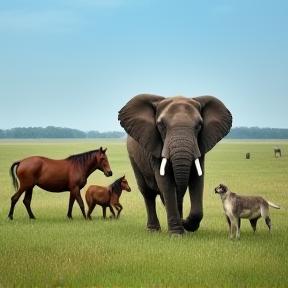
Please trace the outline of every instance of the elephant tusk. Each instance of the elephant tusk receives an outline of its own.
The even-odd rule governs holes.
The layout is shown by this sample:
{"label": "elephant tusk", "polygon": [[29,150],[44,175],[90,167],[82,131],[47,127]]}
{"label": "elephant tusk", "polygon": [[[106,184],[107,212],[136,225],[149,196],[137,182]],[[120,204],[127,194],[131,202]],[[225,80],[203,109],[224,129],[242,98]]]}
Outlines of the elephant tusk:
{"label": "elephant tusk", "polygon": [[167,159],[166,158],[162,158],[162,160],[160,168],[160,175],[163,176],[165,175],[165,168],[167,161]]}
{"label": "elephant tusk", "polygon": [[195,161],[195,165],[199,176],[202,176],[202,171],[198,157]]}

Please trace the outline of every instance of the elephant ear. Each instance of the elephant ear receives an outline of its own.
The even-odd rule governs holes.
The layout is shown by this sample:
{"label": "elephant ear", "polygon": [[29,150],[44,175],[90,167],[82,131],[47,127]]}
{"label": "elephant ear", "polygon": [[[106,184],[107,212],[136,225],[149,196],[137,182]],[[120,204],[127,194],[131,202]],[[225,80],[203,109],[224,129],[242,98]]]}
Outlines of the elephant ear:
{"label": "elephant ear", "polygon": [[162,155],[161,154],[163,143],[161,136],[158,130],[156,125],[156,121],[155,117],[158,104],[165,99],[164,97],[155,95],[147,94],[141,94],[132,98],[118,113],[118,119],[120,122],[120,124],[129,135],[136,141],[146,150],[151,153],[158,158]]}
{"label": "elephant ear", "polygon": [[210,150],[224,137],[228,134],[232,126],[232,116],[230,112],[222,102],[218,99],[212,96],[201,96],[192,98],[201,104],[201,114],[203,121],[203,125],[201,130],[198,136],[198,143],[201,154],[205,154]]}

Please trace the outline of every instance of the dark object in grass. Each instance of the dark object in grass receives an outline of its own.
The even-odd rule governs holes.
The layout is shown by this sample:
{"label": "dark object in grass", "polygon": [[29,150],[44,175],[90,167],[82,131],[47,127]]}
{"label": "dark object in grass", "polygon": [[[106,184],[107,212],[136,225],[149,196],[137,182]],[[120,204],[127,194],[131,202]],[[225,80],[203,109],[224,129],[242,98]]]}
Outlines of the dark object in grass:
{"label": "dark object in grass", "polygon": [[282,156],[281,153],[281,149],[279,147],[275,147],[274,149],[274,153],[275,157],[279,157],[277,156],[281,157]]}

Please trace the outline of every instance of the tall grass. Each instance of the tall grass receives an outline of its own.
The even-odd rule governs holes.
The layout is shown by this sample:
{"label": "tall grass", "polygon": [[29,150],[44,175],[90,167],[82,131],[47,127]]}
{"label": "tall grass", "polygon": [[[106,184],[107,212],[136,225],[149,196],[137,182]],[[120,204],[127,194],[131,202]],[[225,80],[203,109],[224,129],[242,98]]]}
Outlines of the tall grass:
{"label": "tall grass", "polygon": [[[288,195],[288,141],[277,142],[273,141],[223,141],[215,146],[206,156],[205,173],[204,216],[199,230],[194,233],[187,233],[181,238],[171,238],[167,231],[166,215],[164,206],[157,199],[157,209],[162,227],[162,233],[146,233],[146,214],[144,202],[138,190],[128,158],[124,140],[72,140],[53,141],[43,140],[17,141],[1,140],[0,183],[1,190],[0,213],[0,287],[185,287],[288,287],[288,222],[287,217]],[[107,185],[125,174],[132,189],[131,193],[123,192],[120,201],[124,207],[119,220],[102,220],[102,209],[97,205],[92,215],[92,221],[85,221],[76,202],[73,211],[74,220],[70,221],[66,218],[68,207],[69,193],[49,193],[35,187],[32,200],[32,210],[37,219],[30,221],[21,198],[15,208],[14,221],[7,220],[11,197],[14,193],[8,171],[14,161],[33,155],[41,155],[58,159],[101,147],[108,148],[107,153],[113,173],[112,177],[107,178],[98,170],[88,178],[88,183],[82,190],[83,200],[86,188],[92,184]],[[241,240],[230,240],[226,222],[219,197],[212,192],[219,183],[224,183],[234,191],[242,194],[261,195],[287,209],[280,210],[270,209],[273,231],[270,235],[263,219],[258,220],[257,234],[253,235],[248,219],[241,222]],[[283,156],[278,158],[274,158],[273,149],[277,144],[281,147]],[[184,216],[189,213],[189,196],[185,195]],[[251,152],[251,160],[244,159],[247,152]]]}

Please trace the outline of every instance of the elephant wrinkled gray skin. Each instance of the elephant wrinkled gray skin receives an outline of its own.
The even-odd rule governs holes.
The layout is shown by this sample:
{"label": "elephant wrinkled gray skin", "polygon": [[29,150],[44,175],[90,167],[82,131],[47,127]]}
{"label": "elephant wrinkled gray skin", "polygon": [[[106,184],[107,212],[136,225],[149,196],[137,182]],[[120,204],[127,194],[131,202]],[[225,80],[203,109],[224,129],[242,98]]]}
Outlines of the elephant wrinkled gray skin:
{"label": "elephant wrinkled gray skin", "polygon": [[[222,102],[213,96],[204,96],[189,98],[178,96],[167,98],[161,96],[146,94],[140,94],[131,99],[119,112],[118,119],[121,125],[129,135],[127,139],[127,148],[130,160],[137,182],[140,191],[144,197],[147,213],[147,231],[154,231],[161,230],[156,211],[155,197],[159,194],[166,208],[169,233],[173,235],[183,234],[184,230],[195,231],[199,228],[203,215],[204,158],[206,153],[211,149],[230,131],[232,124],[232,115]],[[182,221],[183,198],[188,186],[191,204],[190,213],[186,219]]]}

